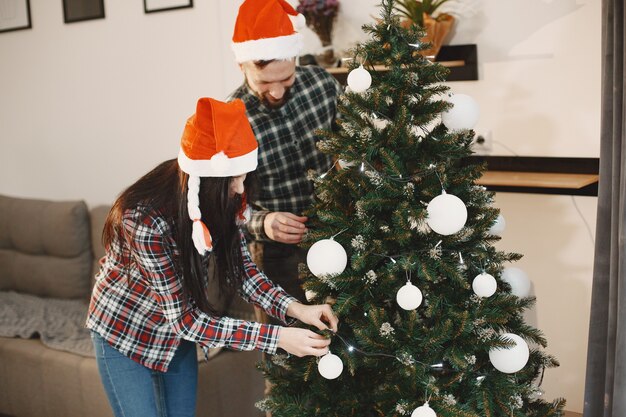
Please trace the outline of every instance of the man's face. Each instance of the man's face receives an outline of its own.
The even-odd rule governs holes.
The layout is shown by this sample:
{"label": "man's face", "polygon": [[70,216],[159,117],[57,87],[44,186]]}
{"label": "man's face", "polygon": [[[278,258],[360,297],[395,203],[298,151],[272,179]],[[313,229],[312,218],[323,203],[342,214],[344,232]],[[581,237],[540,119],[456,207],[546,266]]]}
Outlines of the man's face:
{"label": "man's face", "polygon": [[295,60],[277,61],[269,62],[265,67],[261,68],[256,65],[252,61],[246,62],[240,65],[241,69],[244,74],[247,84],[260,100],[265,105],[270,108],[278,108],[284,105],[287,101],[289,97],[289,90],[295,81]]}

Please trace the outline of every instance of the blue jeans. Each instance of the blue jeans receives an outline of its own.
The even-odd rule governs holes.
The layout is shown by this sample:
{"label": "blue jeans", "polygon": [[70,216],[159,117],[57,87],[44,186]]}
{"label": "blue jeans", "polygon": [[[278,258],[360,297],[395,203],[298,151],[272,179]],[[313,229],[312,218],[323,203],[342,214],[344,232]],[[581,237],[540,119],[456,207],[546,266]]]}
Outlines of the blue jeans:
{"label": "blue jeans", "polygon": [[195,343],[183,340],[179,346],[170,364],[167,372],[154,371],[134,361],[113,348],[98,334],[92,331],[92,336],[99,372],[110,403],[116,417],[193,417],[195,413],[198,367]]}

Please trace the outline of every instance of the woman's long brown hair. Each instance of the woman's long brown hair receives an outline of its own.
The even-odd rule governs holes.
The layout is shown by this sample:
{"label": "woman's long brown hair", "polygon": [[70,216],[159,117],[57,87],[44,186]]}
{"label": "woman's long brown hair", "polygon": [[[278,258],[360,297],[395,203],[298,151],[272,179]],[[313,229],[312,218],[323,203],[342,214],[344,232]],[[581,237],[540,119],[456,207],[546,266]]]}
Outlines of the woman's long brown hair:
{"label": "woman's long brown hair", "polygon": [[[176,159],[171,159],[162,163],[122,192],[113,205],[106,219],[102,239],[104,247],[108,249],[117,238],[122,242],[127,238],[122,223],[124,212],[143,206],[162,215],[173,228],[179,255],[175,266],[182,278],[185,297],[190,297],[203,312],[213,315],[220,314],[208,298],[206,290],[207,279],[217,279],[219,292],[229,297],[242,284],[244,273],[239,227],[236,223],[236,217],[242,205],[241,195],[229,196],[232,177],[209,177],[201,178],[200,187],[200,208],[203,221],[209,229],[213,240],[213,250],[210,255],[215,260],[215,277],[207,277],[208,271],[202,257],[194,247],[191,235],[193,222],[189,219],[187,208],[188,175],[180,170]],[[255,183],[255,176],[249,173],[244,184],[248,196],[254,193]]]}

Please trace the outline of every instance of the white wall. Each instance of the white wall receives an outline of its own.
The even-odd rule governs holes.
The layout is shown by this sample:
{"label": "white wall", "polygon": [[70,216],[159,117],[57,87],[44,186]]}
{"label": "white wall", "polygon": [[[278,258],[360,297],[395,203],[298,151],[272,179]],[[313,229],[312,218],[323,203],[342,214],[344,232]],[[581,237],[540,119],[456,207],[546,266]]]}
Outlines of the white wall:
{"label": "white wall", "polygon": [[[478,45],[480,81],[451,83],[452,90],[469,94],[477,99],[481,107],[481,118],[475,130],[483,133],[491,131],[494,141],[493,154],[504,155],[598,157],[600,124],[600,80],[601,0],[578,1],[574,0],[529,1],[525,0],[479,0],[467,3],[478,7],[465,11],[474,17],[457,25],[454,43],[474,43]],[[549,343],[548,352],[556,356],[562,364],[559,368],[547,371],[543,384],[547,398],[564,397],[568,400],[567,410],[582,412],[592,279],[597,197],[546,196],[527,194],[497,193],[496,201],[507,221],[507,228],[497,248],[524,254],[524,258],[516,264],[530,274],[537,299],[536,308],[527,315],[529,321],[544,331]]]}
{"label": "white wall", "polygon": [[[194,8],[144,15],[142,1],[105,1],[106,19],[64,25],[61,1],[30,0],[33,29],[0,34],[0,194],[53,199],[84,199],[91,205],[110,202],[128,184],[162,160],[176,156],[178,143],[186,118],[193,113],[197,97],[210,96],[222,99],[242,80],[228,46],[239,0],[196,0]],[[450,43],[474,43],[478,44],[480,81],[449,83],[453,91],[471,94],[482,106],[478,132],[493,132],[494,154],[597,157],[599,153],[600,63],[600,0],[452,0],[449,5],[461,15]],[[529,316],[545,333],[550,343],[549,350],[563,362],[560,369],[548,371],[544,383],[547,397],[568,397],[568,409],[581,412],[582,406],[593,249],[584,221],[595,231],[596,198],[576,197],[582,217],[569,197],[500,193],[495,200],[509,224],[499,247],[527,255],[518,263],[532,278],[539,305]],[[335,31],[335,48],[342,52],[363,38],[359,26],[377,16],[377,0],[344,0]],[[306,30],[306,51],[313,52],[320,46],[314,34]]]}

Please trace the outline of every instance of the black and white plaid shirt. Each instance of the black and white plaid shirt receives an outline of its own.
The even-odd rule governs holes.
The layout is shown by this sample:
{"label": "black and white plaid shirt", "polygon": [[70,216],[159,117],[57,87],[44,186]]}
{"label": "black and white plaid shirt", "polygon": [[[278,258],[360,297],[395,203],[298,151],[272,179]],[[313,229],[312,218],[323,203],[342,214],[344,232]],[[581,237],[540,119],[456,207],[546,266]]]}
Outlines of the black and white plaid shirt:
{"label": "black and white plaid shirt", "polygon": [[340,84],[323,68],[314,66],[296,67],[295,81],[290,90],[290,97],[285,105],[277,109],[271,109],[264,105],[245,83],[231,94],[230,99],[240,98],[245,104],[247,115],[259,145],[259,162],[257,170],[260,186],[260,193],[254,204],[263,209],[254,212],[247,228],[255,240],[267,240],[263,227],[263,220],[269,211],[281,211],[294,213],[299,215],[313,203],[313,184],[307,177],[308,170],[313,170],[321,174],[329,170],[332,164],[331,157],[320,152],[315,145],[320,138],[314,134],[317,129],[332,129],[336,115],[336,102],[342,91]]}

